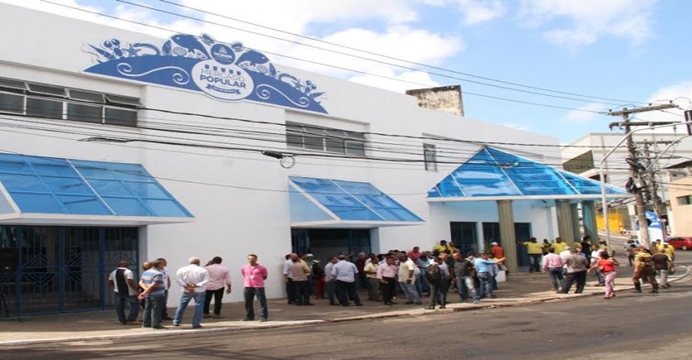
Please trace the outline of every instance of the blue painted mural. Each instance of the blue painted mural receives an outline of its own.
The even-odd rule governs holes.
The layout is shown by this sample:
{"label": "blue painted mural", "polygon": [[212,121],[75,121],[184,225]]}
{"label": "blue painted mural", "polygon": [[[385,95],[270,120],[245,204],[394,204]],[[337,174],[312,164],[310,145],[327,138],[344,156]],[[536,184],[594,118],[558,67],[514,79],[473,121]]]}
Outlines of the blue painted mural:
{"label": "blue painted mural", "polygon": [[96,57],[97,64],[84,70],[84,72],[202,92],[216,99],[227,101],[248,100],[321,113],[328,113],[319,102],[325,92],[318,92],[316,84],[309,80],[304,81],[288,73],[279,72],[265,55],[257,51],[247,48],[240,42],[229,44],[217,42],[207,35],[196,36],[183,34],[170,36],[160,47],[150,43],[124,43],[117,39],[106,40],[97,45],[89,44],[86,50]]}

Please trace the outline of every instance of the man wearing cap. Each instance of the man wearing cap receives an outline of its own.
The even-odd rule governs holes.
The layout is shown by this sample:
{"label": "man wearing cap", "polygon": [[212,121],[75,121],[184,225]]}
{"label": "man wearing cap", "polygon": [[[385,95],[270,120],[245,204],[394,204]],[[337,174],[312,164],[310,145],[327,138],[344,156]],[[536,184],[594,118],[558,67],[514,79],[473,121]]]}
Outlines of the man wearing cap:
{"label": "man wearing cap", "polygon": [[493,258],[497,259],[501,259],[505,257],[504,253],[504,249],[496,242],[492,242],[491,245],[490,252],[493,256]]}

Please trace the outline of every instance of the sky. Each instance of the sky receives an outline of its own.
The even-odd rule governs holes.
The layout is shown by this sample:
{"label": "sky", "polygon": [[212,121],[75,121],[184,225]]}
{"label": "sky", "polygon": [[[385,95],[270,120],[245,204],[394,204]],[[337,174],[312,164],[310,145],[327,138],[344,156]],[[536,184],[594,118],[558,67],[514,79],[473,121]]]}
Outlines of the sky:
{"label": "sky", "polygon": [[[682,109],[638,114],[633,120],[648,121],[682,121],[682,110],[692,108],[692,40],[687,19],[692,10],[692,1],[680,0],[261,0],[246,1],[185,0],[0,0],[4,2],[166,37],[170,32],[119,20],[128,19],[181,33],[208,34],[218,41],[230,42],[239,41],[251,48],[311,61],[307,62],[279,56],[270,59],[274,62],[398,92],[433,86],[461,85],[466,117],[553,136],[567,144],[593,132],[609,132],[609,123],[621,120],[599,112],[672,101]],[[115,18],[105,18],[96,14],[108,14]]]}

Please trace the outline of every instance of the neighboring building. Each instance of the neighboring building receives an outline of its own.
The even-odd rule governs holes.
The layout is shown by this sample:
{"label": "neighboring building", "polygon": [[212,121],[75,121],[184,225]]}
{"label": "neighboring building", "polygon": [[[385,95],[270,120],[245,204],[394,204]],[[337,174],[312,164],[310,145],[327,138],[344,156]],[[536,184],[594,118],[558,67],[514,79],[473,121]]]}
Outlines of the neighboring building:
{"label": "neighboring building", "polygon": [[[267,297],[283,297],[281,269],[285,253],[310,251],[319,259],[337,253],[384,252],[391,249],[430,248],[441,239],[453,240],[463,249],[480,249],[490,239],[502,242],[513,270],[525,260],[514,242],[535,235],[541,238],[574,237],[576,202],[593,200],[600,192],[599,184],[543,165],[560,159],[560,146],[555,138],[419,107],[417,98],[282,66],[240,43],[223,43],[208,37],[179,34],[163,39],[0,3],[0,20],[7,29],[22,29],[21,37],[10,31],[0,32],[0,83],[0,284],[12,307],[23,314],[102,309],[113,304],[105,278],[120,259],[129,259],[135,272],[145,259],[167,258],[170,272],[185,264],[190,255],[206,260],[218,255],[230,269],[239,269],[249,253],[259,254],[259,262],[269,267]],[[173,284],[168,306],[175,305],[180,289]],[[225,301],[241,301],[242,293],[236,289]],[[530,145],[483,146],[487,142]],[[617,189],[608,188],[613,197],[627,196]],[[235,284],[241,284],[238,271],[232,271]]]}
{"label": "neighboring building", "polygon": [[[650,133],[641,132],[631,136],[634,141],[642,158],[646,157],[645,142],[649,144],[649,153],[652,160],[661,155],[659,161],[651,166],[656,170],[661,217],[665,219],[672,208],[667,184],[676,177],[679,170],[663,168],[681,159],[692,157],[692,138],[686,137],[686,133],[664,133],[660,132]],[[624,134],[620,132],[615,133],[590,133],[564,147],[562,153],[564,170],[596,180],[600,180],[599,171],[601,161],[607,153],[623,139]],[[624,188],[630,176],[629,166],[625,159],[629,156],[626,142],[618,147],[604,162],[604,177],[606,182],[614,186]],[[610,229],[617,232],[622,225],[629,230],[635,229],[636,218],[632,199],[625,201],[618,201],[611,204],[609,219]],[[602,213],[599,209],[598,222],[599,228],[604,229]],[[669,147],[670,142],[676,142],[676,145]]]}
{"label": "neighboring building", "polygon": [[670,209],[668,218],[670,229],[670,236],[692,236],[692,222],[689,220],[692,219],[692,161],[688,160],[670,166],[665,169],[668,177],[668,185],[670,200]]}

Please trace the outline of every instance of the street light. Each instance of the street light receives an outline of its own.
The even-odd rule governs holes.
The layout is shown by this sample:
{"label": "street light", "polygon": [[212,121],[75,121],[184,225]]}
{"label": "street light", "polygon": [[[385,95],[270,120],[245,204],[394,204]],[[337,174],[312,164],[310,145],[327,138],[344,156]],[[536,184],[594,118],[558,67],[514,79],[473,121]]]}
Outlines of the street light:
{"label": "street light", "polygon": [[[683,124],[689,126],[692,122],[692,121],[686,121],[686,122],[671,124],[669,123],[661,125],[654,125],[654,123],[649,123],[649,127],[635,129],[626,134],[617,144],[604,155],[600,162],[599,169],[599,175],[601,183],[601,199],[603,210],[606,243],[609,249],[610,247],[610,233],[608,221],[607,187],[604,178],[604,165],[608,157],[630,137],[635,133],[647,130],[652,130],[660,128],[675,126]],[[675,143],[679,141],[679,138]],[[666,150],[670,148],[670,145]]]}

